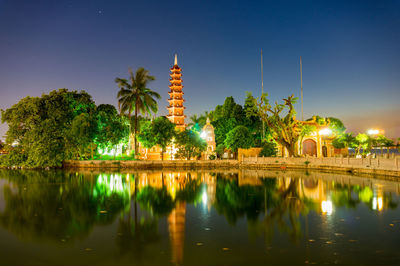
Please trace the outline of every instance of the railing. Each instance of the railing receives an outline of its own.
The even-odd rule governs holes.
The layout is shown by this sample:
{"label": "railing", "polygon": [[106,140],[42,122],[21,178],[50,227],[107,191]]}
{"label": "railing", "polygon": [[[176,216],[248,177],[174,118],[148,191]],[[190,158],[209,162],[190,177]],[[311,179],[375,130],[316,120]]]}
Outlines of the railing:
{"label": "railing", "polygon": [[367,157],[369,158],[361,158],[339,157],[306,157],[296,158],[274,157],[245,157],[241,158],[241,164],[249,164],[272,165],[276,164],[299,165],[322,166],[332,166],[354,168],[359,168],[387,170],[400,170],[400,157],[397,156],[392,158],[383,158],[379,157],[375,158]]}

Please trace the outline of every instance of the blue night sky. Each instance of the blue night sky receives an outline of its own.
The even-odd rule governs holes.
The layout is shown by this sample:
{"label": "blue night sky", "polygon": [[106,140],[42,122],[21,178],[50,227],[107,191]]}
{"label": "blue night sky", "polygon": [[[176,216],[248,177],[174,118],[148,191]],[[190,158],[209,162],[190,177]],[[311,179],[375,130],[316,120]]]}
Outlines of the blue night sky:
{"label": "blue night sky", "polygon": [[[8,1],[0,0],[0,108],[6,109],[26,95],[37,96],[57,88],[84,89],[92,95],[97,104],[104,103],[116,104],[117,87],[114,81],[115,77],[127,77],[128,66],[134,69],[143,66],[157,79],[149,86],[161,94],[160,114],[166,115],[169,69],[173,63],[173,56],[177,52],[179,65],[183,70],[183,82],[188,116],[213,109],[218,104],[222,104],[226,96],[233,96],[238,103],[243,104],[246,90],[259,97],[261,89],[260,51],[262,47],[264,56],[264,88],[270,95],[272,100],[279,100],[293,93],[299,97],[300,87],[299,56],[303,57],[304,117],[316,114],[323,116],[334,116],[343,120],[350,131],[359,132],[372,127],[383,127],[389,137],[400,137],[400,6],[400,1],[176,1]],[[1,124],[0,136],[5,134],[6,126]],[[298,108],[300,118],[300,104]]]}

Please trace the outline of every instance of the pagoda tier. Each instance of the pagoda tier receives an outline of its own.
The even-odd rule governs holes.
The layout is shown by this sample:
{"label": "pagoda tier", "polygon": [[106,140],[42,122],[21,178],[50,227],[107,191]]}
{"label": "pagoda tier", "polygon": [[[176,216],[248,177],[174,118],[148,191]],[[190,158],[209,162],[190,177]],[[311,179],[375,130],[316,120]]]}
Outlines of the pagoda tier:
{"label": "pagoda tier", "polygon": [[183,105],[183,101],[184,103],[182,88],[183,88],[182,83],[181,76],[182,78],[181,69],[177,63],[177,57],[175,54],[175,59],[173,67],[169,70],[171,71],[169,82],[172,83],[169,85],[170,91],[168,93],[170,97],[168,100],[170,106],[167,106],[168,112],[167,118],[173,123],[174,123],[179,130],[185,130],[186,126],[184,122],[185,117],[184,112],[185,107]]}

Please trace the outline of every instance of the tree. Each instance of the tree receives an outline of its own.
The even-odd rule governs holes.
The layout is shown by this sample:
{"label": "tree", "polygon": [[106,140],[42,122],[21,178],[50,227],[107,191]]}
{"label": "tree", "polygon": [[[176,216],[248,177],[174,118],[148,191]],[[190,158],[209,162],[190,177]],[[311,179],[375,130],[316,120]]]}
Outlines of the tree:
{"label": "tree", "polygon": [[214,126],[215,130],[215,138],[217,145],[223,144],[226,137],[227,133],[239,125],[243,125],[246,118],[245,114],[241,105],[237,104],[232,96],[226,98],[223,105],[216,106],[215,110],[208,114],[212,121],[212,125]]}
{"label": "tree", "polygon": [[80,159],[85,158],[85,153],[89,145],[91,146],[91,157],[93,161],[93,150],[92,145],[95,137],[98,131],[97,125],[97,121],[96,121],[94,116],[90,114],[86,113],[82,113],[74,118],[69,129],[67,133],[67,137],[72,145],[72,149],[77,151]]}
{"label": "tree", "polygon": [[332,145],[337,149],[340,149],[348,147],[352,148],[356,147],[356,143],[355,138],[353,135],[353,133],[343,133],[343,134],[338,136],[332,141]]}
{"label": "tree", "polygon": [[217,145],[216,149],[216,153],[220,159],[221,157],[222,159],[224,152],[225,154],[225,145],[223,144],[219,144],[220,145]]}
{"label": "tree", "polygon": [[[285,99],[283,99],[284,103],[283,104],[279,104],[276,102],[274,107],[271,106],[267,97],[268,94],[264,93],[261,97],[260,101],[261,102],[257,103],[258,109],[258,113],[263,121],[264,121],[271,130],[273,139],[287,149],[291,157],[298,155],[296,144],[300,136],[300,124],[295,118],[296,112],[294,108],[294,104],[296,103],[297,99],[292,95]],[[283,111],[287,111],[287,114],[283,116],[280,115]]]}
{"label": "tree", "polygon": [[328,121],[328,125],[331,130],[333,135],[335,136],[339,136],[345,133],[346,129],[342,121],[337,118],[333,117],[329,117],[325,119]]}
{"label": "tree", "polygon": [[5,145],[4,144],[1,139],[0,142],[0,152],[4,149]]}
{"label": "tree", "polygon": [[195,113],[194,115],[190,116],[191,121],[193,121],[188,124],[190,127],[191,125],[191,129],[195,131],[200,132],[201,129],[203,125],[200,124],[201,117],[196,115]]}
{"label": "tree", "polygon": [[9,160],[10,166],[15,165],[29,167],[58,167],[62,165],[62,161],[70,158],[76,148],[67,135],[74,119],[81,114],[93,114],[95,109],[95,105],[90,95],[85,92],[69,91],[65,89],[51,91],[49,94],[44,94],[40,97],[26,97],[22,99],[7,110],[2,110],[2,122],[8,124],[8,130],[6,134],[6,142],[9,144],[18,143],[18,148],[14,152],[21,152],[21,156],[11,156],[8,158],[24,158],[23,162],[19,161],[13,162]]}
{"label": "tree", "polygon": [[395,146],[394,141],[390,139],[389,139],[383,135],[379,135],[376,139],[375,144],[379,145],[381,148],[381,155],[383,153],[383,149],[382,148],[385,147],[387,148],[387,154],[389,154],[389,147]]}
{"label": "tree", "polygon": [[226,147],[230,149],[236,154],[238,148],[245,148],[245,149],[249,148],[254,144],[253,139],[249,130],[244,126],[237,126],[232,130],[228,133],[224,143]]}
{"label": "tree", "polygon": [[268,157],[276,156],[277,152],[276,144],[273,142],[263,142],[262,150],[261,151],[259,155],[259,156]]}
{"label": "tree", "polygon": [[[129,134],[129,122],[127,117],[119,115],[117,111],[113,105],[106,104],[102,104],[97,107],[98,134],[95,140],[98,148],[109,151],[113,149],[116,150],[116,145],[124,145],[128,142]],[[116,152],[114,152],[114,157],[115,159]]]}
{"label": "tree", "polygon": [[177,154],[175,155],[179,158],[185,158],[188,160],[192,159],[190,158],[201,156],[201,153],[206,150],[207,146],[207,144],[200,136],[197,132],[190,130],[185,130],[176,134],[175,142],[177,146],[178,150]]}
{"label": "tree", "polygon": [[158,109],[158,105],[156,99],[160,99],[161,97],[158,93],[153,91],[147,87],[149,82],[155,80],[155,76],[150,76],[148,71],[143,68],[138,68],[134,76],[132,69],[129,70],[129,80],[120,78],[116,78],[115,81],[120,89],[117,96],[118,100],[118,107],[121,114],[127,114],[130,120],[132,112],[134,111],[135,122],[134,125],[134,143],[135,155],[137,155],[137,140],[138,118],[139,113],[145,114],[156,113]]}
{"label": "tree", "polygon": [[372,147],[372,138],[368,135],[363,133],[359,133],[355,138],[355,141],[357,146],[355,147],[355,151],[357,155],[360,154],[361,149],[362,149],[364,154],[366,154],[370,152]]}
{"label": "tree", "polygon": [[150,148],[158,144],[161,148],[161,153],[162,161],[164,158],[164,153],[167,146],[171,144],[173,139],[175,135],[175,125],[171,122],[165,117],[157,117],[154,121],[150,122],[145,122],[142,127],[140,133],[138,137],[139,141],[147,148]]}

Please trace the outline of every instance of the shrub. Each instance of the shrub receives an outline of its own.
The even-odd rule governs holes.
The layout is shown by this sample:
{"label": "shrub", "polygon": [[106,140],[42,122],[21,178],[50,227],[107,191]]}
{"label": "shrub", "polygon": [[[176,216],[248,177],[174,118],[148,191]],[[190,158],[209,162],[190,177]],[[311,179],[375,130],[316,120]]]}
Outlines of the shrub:
{"label": "shrub", "polygon": [[272,157],[276,156],[277,152],[276,144],[273,142],[264,142],[262,148],[261,152],[260,152],[259,156],[266,157]]}

